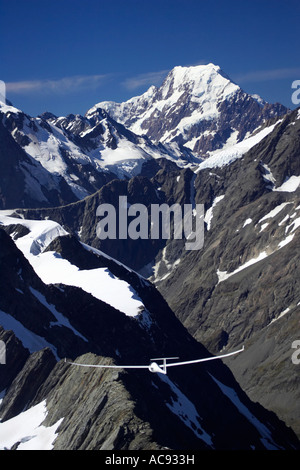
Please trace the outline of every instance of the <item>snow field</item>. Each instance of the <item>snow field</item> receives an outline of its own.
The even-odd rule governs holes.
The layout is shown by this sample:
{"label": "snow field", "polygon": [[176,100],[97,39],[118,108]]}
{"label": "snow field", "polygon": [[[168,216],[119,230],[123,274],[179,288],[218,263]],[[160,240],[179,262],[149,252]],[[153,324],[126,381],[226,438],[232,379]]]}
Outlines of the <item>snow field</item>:
{"label": "snow field", "polygon": [[81,270],[76,266],[65,260],[61,256],[54,252],[42,252],[56,237],[67,235],[67,232],[57,223],[49,220],[37,221],[32,221],[14,218],[4,215],[0,213],[0,225],[21,224],[30,230],[29,234],[16,240],[16,245],[23,253],[34,269],[37,274],[45,284],[62,284],[79,287],[92,295],[96,298],[105,302],[129,316],[137,316],[144,306],[137,294],[127,282],[117,278],[106,268],[100,268],[88,270]]}
{"label": "snow field", "polygon": [[[239,267],[232,272],[223,271],[217,270],[218,279],[218,283],[222,282],[226,280],[237,273],[262,260],[274,253],[288,244],[294,239],[295,234],[296,230],[300,227],[300,217],[295,217],[298,215],[295,211],[291,216],[287,215],[277,224],[280,226],[289,219],[293,219],[291,223],[285,227],[285,234],[290,233],[278,243],[277,249],[273,250],[274,251],[266,250],[262,251],[258,256],[249,260]],[[292,204],[292,202],[286,202],[280,204],[260,219],[258,223],[259,224],[264,221],[275,218],[286,206]],[[243,224],[243,228],[252,222],[252,219],[248,218]],[[260,231],[264,230],[268,226],[269,222],[262,225]],[[300,209],[300,205],[294,210],[296,211]]]}
{"label": "snow field", "polygon": [[46,427],[42,425],[47,415],[46,401],[44,401],[39,404],[2,423],[0,421],[0,450],[10,449],[15,443],[20,442],[17,450],[52,450],[54,441],[57,436],[56,432],[63,419],[60,420],[51,427]]}

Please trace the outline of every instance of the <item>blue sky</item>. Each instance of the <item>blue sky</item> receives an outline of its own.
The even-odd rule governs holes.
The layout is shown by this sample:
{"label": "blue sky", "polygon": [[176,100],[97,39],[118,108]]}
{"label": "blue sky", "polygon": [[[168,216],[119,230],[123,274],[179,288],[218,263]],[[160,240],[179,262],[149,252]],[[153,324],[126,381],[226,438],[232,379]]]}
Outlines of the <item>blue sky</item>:
{"label": "blue sky", "polygon": [[202,0],[51,0],[0,0],[0,78],[7,84],[7,96],[15,106],[34,116],[47,110],[57,115],[83,114],[96,103],[105,100],[124,101],[147,90],[149,86],[161,84],[168,71],[178,65],[187,66],[212,62],[218,65],[247,92],[259,94],[268,101],[281,103],[291,108],[295,107],[291,101],[293,80],[300,80],[300,39],[299,35],[300,13],[300,0],[230,0],[226,1]]}

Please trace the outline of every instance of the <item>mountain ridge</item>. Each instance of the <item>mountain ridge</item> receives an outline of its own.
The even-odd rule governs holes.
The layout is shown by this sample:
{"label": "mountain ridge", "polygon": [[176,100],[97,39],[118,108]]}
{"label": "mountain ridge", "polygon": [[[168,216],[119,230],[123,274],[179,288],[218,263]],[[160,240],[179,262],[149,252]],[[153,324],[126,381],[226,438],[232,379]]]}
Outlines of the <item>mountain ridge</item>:
{"label": "mountain ridge", "polygon": [[[6,265],[6,292],[17,287],[14,279],[19,279],[18,289],[23,291],[23,306],[28,312],[26,318],[19,317],[19,322],[27,327],[27,332],[39,331],[52,321],[51,317],[37,325],[30,326],[36,315],[29,312],[36,303],[37,295],[32,284],[44,294],[48,302],[43,301],[44,311],[53,314],[53,306],[70,320],[73,332],[82,336],[83,355],[77,358],[79,347],[66,339],[66,335],[57,336],[51,332],[51,325],[47,337],[56,348],[59,357],[55,357],[49,346],[31,351],[24,363],[6,385],[5,395],[0,405],[1,422],[0,426],[1,446],[18,449],[29,448],[33,445],[41,427],[51,435],[50,448],[63,450],[160,449],[167,447],[173,449],[249,448],[249,439],[256,448],[296,448],[298,444],[293,433],[280,422],[274,414],[251,402],[238,386],[229,370],[220,362],[200,368],[192,366],[193,374],[184,369],[171,371],[166,378],[141,371],[132,372],[78,368],[65,362],[63,356],[76,357],[78,362],[92,364],[113,364],[125,361],[130,362],[145,361],[148,354],[153,354],[159,350],[179,353],[183,357],[190,355],[205,355],[205,349],[190,336],[159,295],[163,303],[159,309],[154,311],[155,319],[151,335],[132,318],[106,307],[77,288],[63,285],[43,285],[10,237],[1,229],[0,263]],[[3,290],[0,303],[2,319],[6,318],[5,330],[10,323],[16,338],[24,342],[26,337],[20,328],[14,328],[12,319],[15,315],[13,304],[6,303],[6,296]],[[44,411],[33,434],[30,428],[30,418],[15,434],[15,439],[5,432],[6,427],[26,416],[35,415],[42,406]],[[57,245],[49,245],[50,252],[63,253],[61,241],[67,249],[72,238],[64,237],[54,240]],[[235,392],[240,401],[238,405],[229,401],[225,394],[226,387]],[[11,348],[7,348],[8,366],[18,358],[11,356]],[[224,432],[224,422],[228,422],[230,416],[231,427]],[[88,268],[93,269],[87,257],[82,257]],[[98,256],[91,253],[93,264],[98,262]],[[216,416],[216,408],[220,405],[223,411]],[[74,250],[70,247],[69,252],[74,263]],[[242,418],[239,410],[242,406],[246,407]],[[28,236],[21,232],[16,241]],[[30,276],[25,276],[25,269],[32,271]],[[149,293],[150,304],[153,300],[153,291]],[[22,265],[22,278],[19,276]]]}
{"label": "mountain ridge", "polygon": [[[210,64],[206,66],[190,67],[176,67],[168,74],[160,88],[151,87],[146,93],[121,104],[103,102],[103,108],[98,104],[86,112],[85,116],[70,114],[65,117],[58,117],[48,111],[35,118],[8,104],[0,103],[1,145],[0,197],[0,208],[5,209],[20,207],[46,207],[68,204],[92,194],[113,179],[129,179],[142,173],[144,167],[151,160],[166,158],[182,168],[195,166],[216,152],[233,146],[268,124],[269,120],[278,118],[289,110],[278,104],[272,105],[245,93],[224,74],[217,65]],[[19,179],[17,196],[11,194],[5,176],[7,172],[6,155],[13,154],[8,163]]]}
{"label": "mountain ridge", "polygon": [[138,134],[146,134],[152,141],[166,144],[177,144],[181,148],[189,148],[198,157],[205,158],[228,143],[239,143],[248,133],[252,133],[264,121],[286,113],[288,109],[278,103],[273,105],[266,102],[259,97],[247,94],[224,73],[219,66],[210,63],[206,65],[183,67],[179,66],[172,69],[168,74],[160,87],[151,87],[143,94],[122,103],[116,103],[111,101],[101,102],[90,109],[85,115],[92,116],[98,107],[106,109],[111,116],[118,120]]}
{"label": "mountain ridge", "polygon": [[20,207],[47,207],[74,202],[92,194],[113,179],[126,179],[140,173],[144,163],[150,160],[165,158],[173,160],[182,165],[196,160],[187,149],[183,154],[176,149],[168,149],[161,145],[154,145],[148,138],[137,136],[121,124],[115,121],[103,110],[98,110],[91,120],[78,115],[70,115],[64,118],[59,118],[48,112],[34,119],[16,108],[0,103],[1,150],[1,174],[7,173],[6,155],[14,154],[9,163],[21,182],[17,188],[22,194],[17,198],[10,194],[6,179],[0,176],[0,194],[3,193],[0,208],[5,209]]}
{"label": "mountain ridge", "polygon": [[[0,139],[0,207],[7,209],[0,212],[0,338],[6,345],[7,365],[0,364],[5,373],[0,375],[0,447],[21,450],[39,445],[39,437],[48,435],[43,448],[64,449],[138,450],[145,449],[299,449],[299,379],[297,367],[291,360],[291,343],[299,331],[299,261],[300,114],[263,102],[259,97],[247,95],[212,63],[209,70],[194,80],[182,80],[185,68],[178,68],[166,78],[163,88],[152,88],[133,103],[141,105],[140,116],[147,112],[153,118],[139,121],[150,132],[160,132],[171,140],[163,143],[153,137],[138,135],[112,117],[107,110],[97,107],[85,116],[73,115],[58,117],[48,112],[37,118],[31,118],[10,105],[1,105]],[[99,240],[96,230],[98,205],[104,203],[118,205],[119,196],[126,196],[129,204],[204,204],[204,247],[197,251],[186,251],[183,240]],[[96,365],[147,364],[152,357],[175,356],[188,360],[228,352],[243,345],[245,349],[241,354],[225,360],[171,369],[166,377],[143,371],[104,370],[71,366],[68,360]],[[193,120],[200,109],[213,119]],[[127,150],[138,152],[122,160],[117,157]],[[17,193],[10,184],[15,175]],[[100,171],[94,165],[100,154]],[[153,114],[154,104],[161,113]],[[13,425],[13,436],[6,431]],[[198,85],[198,97],[192,94]]]}
{"label": "mountain ridge", "polygon": [[[264,403],[267,408],[273,409],[299,433],[297,400],[287,400],[291,396],[297,396],[297,371],[291,360],[291,345],[298,332],[297,314],[299,310],[297,262],[299,238],[299,186],[300,180],[299,155],[299,109],[284,116],[262,139],[239,158],[229,159],[225,164],[223,158],[212,168],[199,166],[200,170],[181,169],[172,163],[152,168],[147,177],[135,177],[127,182],[114,180],[103,187],[99,192],[85,200],[63,208],[19,211],[19,216],[31,219],[53,219],[62,224],[76,236],[80,232],[81,240],[131,265],[132,269],[138,270],[149,265],[145,271],[175,313],[191,334],[214,354],[228,348],[232,349],[241,345],[241,339],[252,353],[230,360],[230,366],[244,386],[255,400]],[[196,202],[205,205],[205,247],[199,252],[186,252],[180,240],[169,240],[151,250],[139,247],[139,241],[129,241],[127,245],[119,244],[117,239],[113,244],[101,244],[95,233],[97,205],[101,203],[117,203],[119,194],[127,194],[130,202],[181,204],[190,203],[192,192]],[[278,339],[278,343],[271,340],[271,331]],[[142,257],[147,252],[148,258]]]}

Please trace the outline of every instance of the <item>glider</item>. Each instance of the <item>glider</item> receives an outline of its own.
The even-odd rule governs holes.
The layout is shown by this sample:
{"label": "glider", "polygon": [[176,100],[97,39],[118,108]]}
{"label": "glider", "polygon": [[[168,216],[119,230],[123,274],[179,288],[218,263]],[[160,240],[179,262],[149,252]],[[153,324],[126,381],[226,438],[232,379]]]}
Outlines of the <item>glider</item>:
{"label": "glider", "polygon": [[[179,362],[167,363],[167,360],[171,360],[180,359],[177,357],[172,357],[156,358],[152,359],[150,365],[104,365],[100,364],[96,365],[92,364],[85,364],[73,362],[68,362],[69,364],[83,367],[102,368],[107,368],[130,369],[148,369],[150,372],[155,373],[167,374],[167,368],[170,367],[181,366],[203,362],[217,359],[221,359],[241,352],[245,349],[243,345],[242,349],[225,354],[221,355],[187,361]],[[154,361],[162,361],[161,365]]]}

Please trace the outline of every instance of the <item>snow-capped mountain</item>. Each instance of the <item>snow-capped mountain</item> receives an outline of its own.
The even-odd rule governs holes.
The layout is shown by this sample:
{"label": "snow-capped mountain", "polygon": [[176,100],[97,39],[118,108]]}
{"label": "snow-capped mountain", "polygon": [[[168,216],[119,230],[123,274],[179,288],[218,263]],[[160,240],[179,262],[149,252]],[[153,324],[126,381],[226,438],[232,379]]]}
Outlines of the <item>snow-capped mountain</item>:
{"label": "snow-capped mountain", "polygon": [[68,235],[61,226],[48,220],[43,221],[20,219],[6,213],[0,215],[1,228],[0,233],[0,339],[6,343],[7,363],[0,365],[0,369],[8,368],[9,374],[0,374],[0,449],[110,450],[183,449],[294,449],[300,447],[297,438],[276,416],[251,401],[240,388],[227,367],[219,361],[210,361],[203,367],[175,368],[166,375],[153,374],[148,370],[139,370],[83,368],[70,365],[70,361],[94,365],[146,364],[152,356],[178,354],[181,358],[208,357],[209,353],[189,335],[158,292],[149,282],[119,263]]}
{"label": "snow-capped mountain", "polygon": [[[266,125],[268,119],[280,116],[287,109],[280,105],[271,105],[246,94],[223,73],[219,67],[210,64],[206,66],[188,67],[176,67],[168,75],[160,88],[151,87],[145,94],[122,103],[103,102],[93,107],[83,116],[71,114],[65,117],[57,117],[48,112],[38,117],[31,117],[9,104],[0,103],[0,159],[1,167],[0,182],[1,208],[21,207],[44,207],[61,205],[76,201],[92,194],[114,178],[130,178],[141,173],[149,160],[165,158],[175,162],[180,167],[196,165],[217,150],[225,150],[241,143],[255,131]],[[18,181],[18,190],[11,194],[8,176],[14,173]]]}
{"label": "snow-capped mountain", "polygon": [[[177,68],[171,71],[160,88],[151,87],[145,94],[120,104],[103,102],[90,109],[85,116],[73,115],[58,117],[48,112],[34,119],[9,104],[0,103],[0,210],[0,243],[0,346],[5,344],[7,364],[0,364],[0,449],[160,449],[299,449],[299,373],[291,360],[293,340],[299,340],[300,128],[300,111],[289,112],[282,105],[270,105],[256,96],[248,96],[215,65]],[[202,250],[186,251],[183,240],[99,240],[96,231],[98,205],[108,202],[117,208],[120,195],[127,197],[128,206],[142,202],[148,209],[151,204],[204,204],[205,241]],[[164,376],[145,370],[94,369],[71,366],[68,361],[99,365],[146,364],[154,357],[173,356],[188,360],[237,349],[244,345],[246,350],[231,359],[172,369]]]}
{"label": "snow-capped mountain", "polygon": [[223,151],[199,165],[194,182],[195,201],[205,203],[205,220],[206,230],[203,250],[196,252],[174,252],[166,247],[163,258],[157,264],[157,286],[177,315],[193,335],[211,351],[219,351],[223,348],[239,344],[242,338],[248,351],[244,356],[233,360],[230,365],[238,380],[254,399],[275,412],[300,435],[299,410],[299,371],[292,361],[292,343],[300,337],[299,319],[300,299],[299,269],[300,215],[300,109],[286,115],[269,134],[240,158]]}
{"label": "snow-capped mountain", "polygon": [[97,111],[92,114],[87,113],[85,117],[78,115],[70,115],[58,118],[48,113],[41,115],[50,123],[66,132],[70,139],[74,141],[92,161],[96,163],[97,167],[102,170],[108,170],[115,174],[118,178],[129,178],[140,173],[142,168],[143,164],[152,159],[163,158],[168,158],[175,161],[180,165],[185,165],[190,162],[199,162],[190,151],[183,152],[179,151],[176,147],[172,148],[154,145],[147,137],[137,135],[112,118],[104,109],[97,108]]}
{"label": "snow-capped mountain", "polygon": [[[105,111],[99,109],[91,119],[77,115],[58,118],[48,112],[37,118],[30,117],[15,107],[0,103],[0,130],[1,134],[0,149],[1,173],[0,178],[1,208],[24,207],[43,207],[67,204],[82,199],[96,191],[113,178],[127,178],[140,173],[145,162],[158,158],[171,158],[181,165],[194,159],[189,152],[182,153],[152,144],[147,138],[137,136],[109,117]],[[19,178],[18,190],[11,194],[8,176]]]}
{"label": "snow-capped mountain", "polygon": [[[299,339],[299,239],[300,169],[299,165],[300,127],[299,110],[295,110],[243,143],[236,145],[235,151],[223,150],[207,159],[194,169],[177,167],[173,162],[152,166],[147,175],[134,177],[128,181],[115,180],[105,185],[97,193],[82,201],[60,208],[18,210],[19,216],[26,219],[54,220],[85,243],[103,251],[134,269],[148,274],[180,320],[194,337],[214,353],[239,347],[242,337],[246,347],[245,354],[230,361],[230,366],[252,398],[275,412],[299,434],[299,379],[297,367],[291,362],[292,342]],[[184,204],[196,202],[205,205],[205,235],[203,250],[187,252],[181,240],[166,240],[162,243],[153,244],[150,240],[99,240],[96,235],[96,208],[103,202],[117,205],[118,195],[127,195],[130,204],[141,202],[148,207],[150,203]]]}
{"label": "snow-capped mountain", "polygon": [[196,156],[205,157],[210,156],[213,151],[236,144],[241,141],[268,120],[286,113],[287,109],[279,104],[270,105],[259,97],[247,94],[222,71],[219,66],[211,64],[188,67],[176,67],[171,70],[160,87],[151,86],[143,95],[134,97],[123,103],[118,103],[107,101],[97,104],[87,112],[86,116],[91,117],[99,108],[103,108],[116,120],[139,135],[147,135],[152,141],[190,149]]}

